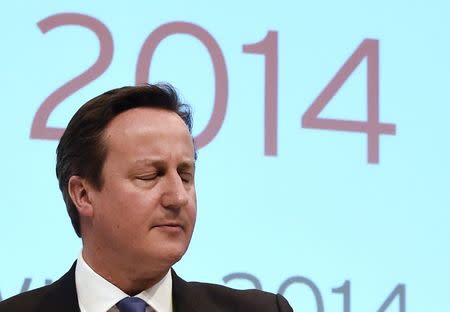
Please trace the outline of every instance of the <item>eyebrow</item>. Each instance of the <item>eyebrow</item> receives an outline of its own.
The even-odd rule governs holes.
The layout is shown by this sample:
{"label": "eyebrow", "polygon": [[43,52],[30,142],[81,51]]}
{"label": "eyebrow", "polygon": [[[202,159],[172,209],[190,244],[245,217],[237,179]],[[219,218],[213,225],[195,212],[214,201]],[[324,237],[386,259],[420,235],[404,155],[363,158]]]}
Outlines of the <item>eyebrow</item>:
{"label": "eyebrow", "polygon": [[[159,158],[146,158],[142,159],[139,159],[134,162],[135,165],[141,166],[153,166],[160,167],[164,166],[166,162]],[[196,160],[187,158],[181,162],[177,167],[182,169],[195,168],[195,161]]]}

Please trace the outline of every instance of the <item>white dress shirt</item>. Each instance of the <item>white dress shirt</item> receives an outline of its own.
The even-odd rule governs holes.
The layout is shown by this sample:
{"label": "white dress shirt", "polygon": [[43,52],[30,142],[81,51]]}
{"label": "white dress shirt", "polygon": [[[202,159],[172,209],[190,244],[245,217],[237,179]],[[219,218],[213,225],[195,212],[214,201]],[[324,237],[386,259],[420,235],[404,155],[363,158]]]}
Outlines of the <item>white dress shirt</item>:
{"label": "white dress shirt", "polygon": [[[84,260],[81,253],[76,263],[75,276],[76,288],[78,297],[78,301],[81,312],[119,312],[115,304],[128,296],[127,294],[95,272]],[[146,310],[148,312],[154,311],[161,312],[173,312],[172,297],[172,279],[170,269],[162,280],[150,288],[143,291],[134,297],[141,298],[149,305]]]}

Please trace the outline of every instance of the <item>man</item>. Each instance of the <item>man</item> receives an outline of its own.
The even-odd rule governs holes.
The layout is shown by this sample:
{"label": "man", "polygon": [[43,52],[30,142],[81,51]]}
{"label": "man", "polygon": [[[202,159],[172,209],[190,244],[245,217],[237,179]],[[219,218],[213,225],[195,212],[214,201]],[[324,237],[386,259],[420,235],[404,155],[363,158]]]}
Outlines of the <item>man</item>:
{"label": "man", "polygon": [[133,312],[156,311],[160,312],[223,311],[293,311],[283,296],[252,290],[234,290],[223,286],[200,283],[188,283],[179,278],[171,268],[186,252],[193,232],[196,216],[195,169],[196,153],[191,133],[192,125],[189,107],[180,103],[174,89],[167,85],[145,85],[134,87],[125,87],[109,91],[91,100],[81,107],[69,123],[58,145],[56,172],[67,209],[77,235],[81,237],[83,245],[81,254],[76,262],[64,276],[53,284],[11,298],[0,303],[0,311],[61,311],[104,312],[108,311]]}

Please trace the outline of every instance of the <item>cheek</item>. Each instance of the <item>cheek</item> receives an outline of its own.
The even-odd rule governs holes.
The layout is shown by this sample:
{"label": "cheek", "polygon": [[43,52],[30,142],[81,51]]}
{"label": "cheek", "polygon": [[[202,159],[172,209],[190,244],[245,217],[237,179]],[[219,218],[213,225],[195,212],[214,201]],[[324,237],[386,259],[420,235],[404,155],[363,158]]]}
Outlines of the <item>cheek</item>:
{"label": "cheek", "polygon": [[98,202],[97,213],[98,219],[107,224],[104,225],[111,228],[111,230],[123,231],[138,226],[140,223],[145,222],[145,200],[137,194],[118,188],[113,188],[111,187],[105,190],[100,202]]}
{"label": "cheek", "polygon": [[192,205],[190,205],[188,212],[189,217],[193,224],[195,224],[197,212],[197,200],[196,195],[194,190],[194,192],[192,201]]}

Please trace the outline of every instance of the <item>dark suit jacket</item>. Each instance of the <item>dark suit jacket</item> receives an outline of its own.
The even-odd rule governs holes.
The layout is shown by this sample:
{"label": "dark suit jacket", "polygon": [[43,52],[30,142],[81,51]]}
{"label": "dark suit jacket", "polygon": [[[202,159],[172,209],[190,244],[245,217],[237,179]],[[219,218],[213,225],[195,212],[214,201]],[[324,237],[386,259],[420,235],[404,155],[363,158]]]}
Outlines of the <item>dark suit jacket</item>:
{"label": "dark suit jacket", "polygon": [[[172,270],[174,312],[209,312],[220,311],[229,312],[233,311],[252,312],[286,312],[293,311],[287,301],[280,295],[276,295],[256,290],[237,290],[218,285],[194,282],[187,282],[179,278]],[[75,263],[68,272],[53,284],[20,294],[4,301],[0,302],[0,312],[79,312],[78,300],[76,291],[75,278]]]}

